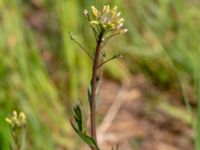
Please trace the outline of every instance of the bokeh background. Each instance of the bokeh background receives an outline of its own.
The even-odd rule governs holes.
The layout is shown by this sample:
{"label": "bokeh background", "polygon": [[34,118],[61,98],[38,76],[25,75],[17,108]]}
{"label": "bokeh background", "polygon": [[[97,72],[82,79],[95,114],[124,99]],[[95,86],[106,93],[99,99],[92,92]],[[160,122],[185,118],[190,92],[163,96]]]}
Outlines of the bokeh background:
{"label": "bokeh background", "polygon": [[[91,1],[85,0],[0,0],[0,150],[9,150],[10,135],[9,128],[4,119],[11,114],[13,110],[19,110],[24,112],[27,116],[27,149],[32,150],[52,150],[56,149],[71,150],[79,150],[84,145],[74,133],[68,121],[71,114],[72,106],[81,101],[87,103],[86,96],[89,83],[91,76],[91,62],[75,43],[69,39],[69,32],[73,32],[77,39],[92,51],[95,44],[92,33],[87,21],[82,14],[84,9],[90,10],[91,4],[99,8],[104,4],[117,5],[122,14],[125,19],[125,25],[128,29],[128,33],[112,39],[107,47],[107,57],[120,52],[124,57],[123,59],[115,60],[105,65],[104,78],[103,82],[106,86],[106,89],[102,84],[102,90],[109,90],[121,86],[124,82],[128,81],[133,84],[135,89],[140,89],[140,95],[148,101],[139,102],[140,105],[133,105],[134,111],[130,111],[128,115],[140,114],[136,116],[145,120],[149,120],[143,117],[148,115],[152,120],[161,111],[150,113],[155,108],[161,110],[164,116],[172,118],[161,123],[163,116],[158,116],[158,119],[153,123],[161,125],[154,128],[149,128],[144,125],[141,130],[146,128],[155,131],[143,138],[133,138],[129,136],[125,144],[121,138],[121,142],[124,150],[132,149],[137,150],[144,149],[153,150],[158,149],[163,150],[186,149],[200,149],[200,135],[199,128],[196,129],[194,124],[200,120],[200,107],[198,104],[200,97],[200,1],[196,0],[100,0]],[[156,132],[158,129],[170,127],[172,122],[182,122],[175,127],[187,126],[178,132],[169,130],[170,136],[164,136],[162,142],[174,136],[178,139],[185,136],[181,144],[173,143],[170,148],[165,145],[158,145],[160,141],[150,141],[148,144],[148,137],[151,138],[151,134],[166,135],[164,132]],[[99,120],[99,124],[111,104],[102,102],[101,114]],[[128,132],[136,133],[137,129],[127,128]],[[109,94],[104,92],[103,99],[109,99]],[[122,118],[126,118],[127,114],[122,113],[118,113]],[[146,113],[139,113],[143,108]],[[121,133],[126,132],[125,127]],[[127,91],[127,95],[132,94]],[[120,123],[118,126],[122,128]]]}

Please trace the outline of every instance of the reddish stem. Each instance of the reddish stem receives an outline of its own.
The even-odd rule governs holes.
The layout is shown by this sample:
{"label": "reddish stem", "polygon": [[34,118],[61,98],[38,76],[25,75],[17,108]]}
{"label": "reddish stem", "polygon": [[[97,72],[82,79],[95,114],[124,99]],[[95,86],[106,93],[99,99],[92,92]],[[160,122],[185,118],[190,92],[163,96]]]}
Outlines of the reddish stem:
{"label": "reddish stem", "polygon": [[[96,46],[95,55],[93,63],[92,75],[91,88],[92,86],[91,95],[90,108],[91,112],[90,112],[91,128],[91,135],[96,142],[97,144],[96,130],[95,113],[95,101],[96,93],[95,95],[97,86],[96,84],[98,82],[96,81],[97,79],[97,73],[99,58],[100,52],[100,48],[103,36],[103,32],[101,32],[98,38],[97,44]],[[94,148],[91,149],[94,150]]]}

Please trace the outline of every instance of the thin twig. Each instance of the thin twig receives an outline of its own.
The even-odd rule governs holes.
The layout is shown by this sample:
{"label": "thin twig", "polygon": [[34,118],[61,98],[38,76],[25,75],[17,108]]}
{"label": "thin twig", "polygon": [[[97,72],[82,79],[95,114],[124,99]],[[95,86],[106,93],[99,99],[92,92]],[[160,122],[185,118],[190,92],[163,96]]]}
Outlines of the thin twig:
{"label": "thin twig", "polygon": [[119,55],[114,55],[114,56],[108,59],[102,63],[97,67],[97,69],[104,65],[106,63],[114,59],[121,57],[121,54],[117,54]]}
{"label": "thin twig", "polygon": [[87,55],[93,60],[93,58],[86,48],[83,46],[82,45],[82,44],[75,39],[72,35],[73,34],[69,33],[70,35],[70,39],[74,41]]}
{"label": "thin twig", "polygon": [[112,29],[112,28],[108,30],[104,33],[106,34],[114,29]]}
{"label": "thin twig", "polygon": [[[102,50],[109,41],[109,39],[107,39],[103,44],[101,47]],[[104,40],[105,40],[105,39],[104,38]]]}
{"label": "thin twig", "polygon": [[93,31],[95,38],[96,42],[98,39],[98,34],[94,27],[90,24],[91,27]]}
{"label": "thin twig", "polygon": [[117,33],[116,33],[104,38],[105,41],[101,48],[102,50],[107,43],[108,43],[111,38],[121,33],[119,32]]}
{"label": "thin twig", "polygon": [[120,32],[118,32],[116,33],[111,35],[105,38],[106,39],[108,40],[109,39],[115,36],[120,34]]}
{"label": "thin twig", "polygon": [[96,42],[98,41],[98,37],[99,35],[97,31],[95,29],[91,24],[90,22],[91,22],[90,16],[88,15],[87,14],[87,18],[89,22],[91,28],[92,28],[95,38]]}

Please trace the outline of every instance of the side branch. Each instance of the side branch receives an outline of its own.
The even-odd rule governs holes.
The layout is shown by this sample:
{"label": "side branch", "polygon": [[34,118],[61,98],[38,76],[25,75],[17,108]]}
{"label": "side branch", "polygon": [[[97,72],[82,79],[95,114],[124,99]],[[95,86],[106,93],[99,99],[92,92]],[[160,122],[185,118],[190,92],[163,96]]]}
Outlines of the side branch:
{"label": "side branch", "polygon": [[115,55],[112,57],[108,59],[99,65],[98,65],[97,69],[101,67],[108,62],[114,59],[122,57],[124,57],[120,54],[116,54],[118,55]]}
{"label": "side branch", "polygon": [[75,39],[72,35],[73,34],[69,33],[70,35],[70,39],[76,43],[89,57],[93,60],[93,58],[86,48],[83,46],[82,45],[82,44]]}

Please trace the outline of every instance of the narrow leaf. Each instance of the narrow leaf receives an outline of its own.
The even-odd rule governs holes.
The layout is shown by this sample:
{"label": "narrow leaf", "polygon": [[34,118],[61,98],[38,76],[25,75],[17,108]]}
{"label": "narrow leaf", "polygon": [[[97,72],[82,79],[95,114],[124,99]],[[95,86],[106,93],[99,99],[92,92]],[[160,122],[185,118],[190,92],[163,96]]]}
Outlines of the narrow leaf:
{"label": "narrow leaf", "polygon": [[97,149],[98,150],[100,150],[97,145],[94,139],[86,134],[85,132],[82,132],[76,128],[74,124],[73,124],[71,120],[70,121],[70,122],[72,126],[75,131],[80,137],[84,142],[90,146],[91,146]]}

